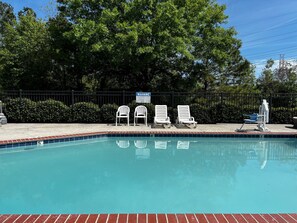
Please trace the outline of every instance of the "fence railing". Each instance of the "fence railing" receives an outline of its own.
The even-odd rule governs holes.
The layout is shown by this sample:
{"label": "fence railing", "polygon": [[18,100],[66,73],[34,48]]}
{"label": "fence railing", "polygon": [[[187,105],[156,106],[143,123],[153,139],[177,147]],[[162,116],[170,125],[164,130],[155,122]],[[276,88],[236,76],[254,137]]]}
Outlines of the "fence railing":
{"label": "fence railing", "polygon": [[[199,103],[211,106],[216,103],[223,103],[230,104],[258,106],[262,99],[265,98],[271,107],[283,107],[292,108],[297,107],[297,94],[269,94],[269,95],[237,93],[209,93],[201,92],[197,93],[183,92],[151,92],[151,102],[154,104],[166,104],[169,106],[174,107],[179,104],[184,104]],[[33,101],[41,101],[51,99],[63,102],[67,105],[71,105],[78,102],[92,102],[100,106],[104,104],[113,103],[118,104],[118,105],[131,103],[135,98],[135,92],[129,91],[98,91],[94,93],[90,93],[81,91],[40,91],[18,90],[12,90],[8,91],[0,91],[0,98],[4,103],[7,99],[20,98],[27,98]]]}
{"label": "fence railing", "polygon": [[[165,104],[173,108],[180,104],[198,104],[207,109],[218,105],[243,107],[248,111],[258,111],[259,106],[264,98],[268,101],[271,113],[277,110],[287,111],[293,114],[297,109],[297,94],[275,94],[263,95],[259,94],[227,93],[218,93],[200,92],[196,93],[186,92],[151,92],[151,104]],[[100,107],[105,104],[115,104],[119,105],[128,104],[136,100],[136,92],[128,91],[99,91],[90,93],[81,91],[42,91],[20,90],[10,90],[8,91],[0,91],[0,99],[4,104],[11,99],[20,98],[26,98],[36,102],[43,101],[51,99],[63,102],[65,105],[70,106],[80,102],[92,102]],[[223,114],[216,114],[219,116],[223,116]]]}

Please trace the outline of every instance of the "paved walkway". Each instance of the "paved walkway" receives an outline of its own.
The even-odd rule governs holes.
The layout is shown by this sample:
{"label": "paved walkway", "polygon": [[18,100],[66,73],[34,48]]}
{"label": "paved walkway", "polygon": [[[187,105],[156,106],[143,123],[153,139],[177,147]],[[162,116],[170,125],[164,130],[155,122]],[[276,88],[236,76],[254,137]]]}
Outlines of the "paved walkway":
{"label": "paved walkway", "polygon": [[[147,127],[143,125],[135,126],[128,126],[124,125],[120,126],[116,126],[113,124],[79,124],[75,123],[71,124],[36,124],[11,123],[4,125],[0,126],[0,141],[5,140],[33,138],[49,136],[67,135],[83,133],[102,132],[113,132],[122,131],[120,132],[139,131],[143,132],[146,131],[152,131],[184,132],[211,132],[234,133],[236,129],[240,128],[241,124],[228,124],[224,123],[214,124],[198,124],[197,128],[191,129],[184,127],[179,127],[173,126],[169,129],[165,129],[161,127],[153,128],[150,126]],[[297,133],[297,129],[293,129],[293,125],[287,124],[268,124],[267,126],[271,133]],[[245,125],[244,129],[248,130],[248,132],[259,132],[254,130],[257,126],[253,124]]]}

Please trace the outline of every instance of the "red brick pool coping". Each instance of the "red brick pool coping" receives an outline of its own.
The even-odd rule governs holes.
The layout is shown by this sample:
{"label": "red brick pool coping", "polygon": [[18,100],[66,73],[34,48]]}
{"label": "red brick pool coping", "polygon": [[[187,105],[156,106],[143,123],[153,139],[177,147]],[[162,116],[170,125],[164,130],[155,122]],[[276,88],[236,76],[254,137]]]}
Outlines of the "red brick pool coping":
{"label": "red brick pool coping", "polygon": [[[24,215],[12,214],[13,215],[5,214],[0,214],[0,223],[39,223],[43,222],[48,223],[124,223],[271,223],[269,222],[278,223],[297,223],[297,216],[296,212],[291,214],[70,214],[36,215],[22,214]],[[98,135],[113,135],[117,134],[121,135],[132,134],[139,135],[146,134],[187,135],[227,135],[232,137],[232,135],[236,136],[241,135],[286,135],[293,136],[297,133],[272,132],[256,132],[203,132],[161,131],[110,131],[106,132],[97,132],[51,136],[40,137],[36,138],[29,138],[10,140],[4,140],[0,141],[0,145],[44,140],[58,139]]]}
{"label": "red brick pool coping", "polygon": [[81,214],[83,215],[75,214],[63,214],[59,215],[0,215],[0,223],[43,223],[41,222],[49,223],[268,223],[272,222],[277,223],[297,223],[297,214]]}

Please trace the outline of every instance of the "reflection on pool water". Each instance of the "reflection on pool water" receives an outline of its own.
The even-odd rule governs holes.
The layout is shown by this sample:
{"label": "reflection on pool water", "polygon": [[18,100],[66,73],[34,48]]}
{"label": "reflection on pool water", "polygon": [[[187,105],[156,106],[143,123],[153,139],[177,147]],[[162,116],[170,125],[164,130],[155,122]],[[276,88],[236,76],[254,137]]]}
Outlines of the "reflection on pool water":
{"label": "reflection on pool water", "polygon": [[64,143],[56,143],[43,145],[36,147],[25,147],[0,151],[0,213],[140,213],[297,213],[296,201],[297,197],[297,140],[293,138],[256,138],[152,137],[102,137],[102,138]]}

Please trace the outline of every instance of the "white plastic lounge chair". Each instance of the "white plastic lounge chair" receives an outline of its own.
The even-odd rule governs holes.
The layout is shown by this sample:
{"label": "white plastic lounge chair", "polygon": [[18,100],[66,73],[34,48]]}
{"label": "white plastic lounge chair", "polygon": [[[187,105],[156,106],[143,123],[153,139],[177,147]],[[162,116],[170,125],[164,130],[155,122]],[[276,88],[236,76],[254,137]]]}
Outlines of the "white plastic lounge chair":
{"label": "white plastic lounge chair", "polygon": [[155,112],[154,123],[155,125],[160,124],[164,126],[162,127],[169,128],[171,126],[171,122],[170,119],[167,114],[167,105],[155,105]]}
{"label": "white plastic lounge chair", "polygon": [[116,113],[116,127],[118,122],[117,123],[118,119],[120,124],[120,119],[122,118],[126,118],[127,120],[127,124],[129,127],[129,118],[130,108],[128,106],[124,105],[123,105],[119,107]]}
{"label": "white plastic lounge chair", "polygon": [[146,126],[147,126],[147,108],[145,106],[141,105],[140,105],[135,108],[134,117],[134,126],[136,125],[137,121],[139,118],[143,118]]}
{"label": "white plastic lounge chair", "polygon": [[197,126],[197,122],[193,119],[195,118],[190,115],[190,109],[189,105],[178,105],[177,108],[178,111],[177,124],[183,124],[190,128],[196,127]]}

